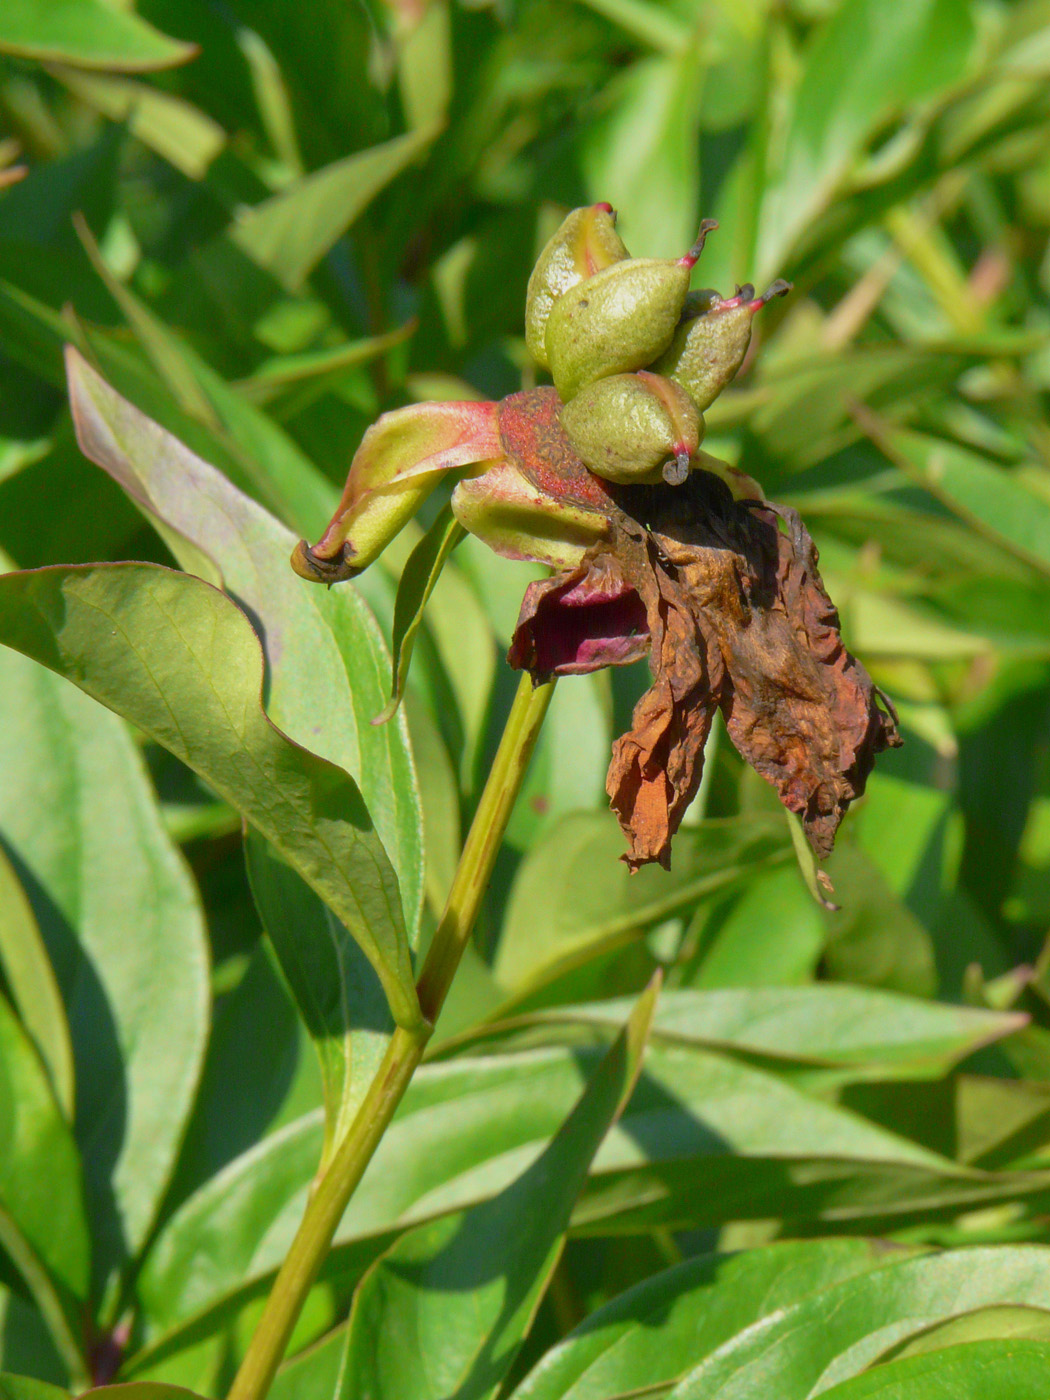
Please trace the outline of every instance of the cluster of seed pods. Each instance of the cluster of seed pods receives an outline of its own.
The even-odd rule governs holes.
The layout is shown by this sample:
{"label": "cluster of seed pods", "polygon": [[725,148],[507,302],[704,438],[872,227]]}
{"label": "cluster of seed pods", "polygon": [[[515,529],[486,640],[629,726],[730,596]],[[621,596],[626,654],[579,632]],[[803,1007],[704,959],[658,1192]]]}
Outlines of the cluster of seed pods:
{"label": "cluster of seed pods", "polygon": [[[677,260],[632,258],[616,231],[612,206],[601,203],[571,211],[545,247],[528,281],[525,339],[535,359],[552,374],[554,386],[511,395],[500,403],[460,402],[418,403],[385,413],[368,429],[355,456],[337,510],[317,544],[298,543],[291,564],[304,579],[328,584],[351,578],[376,559],[448,471],[460,476],[450,504],[461,524],[506,557],[534,559],[559,569],[576,565],[588,547],[607,536],[608,520],[594,500],[594,475],[608,482],[682,485],[692,468],[718,474],[737,499],[761,499],[761,491],[748,475],[702,451],[704,411],[737,373],[750,343],[752,317],[769,299],[790,289],[779,279],[760,297],[747,285],[727,299],[712,290],[690,292],[691,273],[714,222],[704,220],[693,248]],[[514,450],[523,418],[532,425],[531,440],[523,451]],[[592,485],[581,499],[575,472],[582,472]]]}
{"label": "cluster of seed pods", "polygon": [[697,459],[704,432],[703,413],[736,374],[748,350],[753,315],[773,297],[789,291],[789,283],[779,279],[760,297],[747,285],[727,299],[712,290],[689,292],[691,274],[715,221],[703,221],[695,244],[677,260],[632,258],[617,233],[612,206],[602,203],[571,211],[542,252],[529,281],[526,314],[526,340],[533,357],[550,372],[563,405],[561,424],[579,458],[596,474],[613,482],[682,484]]}

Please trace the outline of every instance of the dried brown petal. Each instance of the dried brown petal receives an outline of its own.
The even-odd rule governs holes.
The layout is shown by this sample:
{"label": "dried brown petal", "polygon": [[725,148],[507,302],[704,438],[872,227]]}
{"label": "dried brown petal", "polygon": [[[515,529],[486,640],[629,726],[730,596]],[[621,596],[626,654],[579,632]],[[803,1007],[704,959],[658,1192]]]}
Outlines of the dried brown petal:
{"label": "dried brown petal", "polygon": [[[579,568],[529,588],[511,653],[511,663],[541,673],[574,668],[563,660],[578,654],[565,645],[566,610],[591,598],[620,606],[632,590],[646,614],[653,685],[636,706],[630,731],[615,743],[606,786],[630,845],[625,859],[633,868],[650,861],[668,865],[671,839],[701,779],[704,746],[716,705],[722,708],[729,733],[743,756],[774,786],[785,805],[799,815],[818,855],[830,852],[836,829],[850,802],[862,792],[877,751],[900,742],[893,719],[879,708],[872,680],[842,644],[837,614],[820,581],[815,547],[795,513],[770,505],[735,502],[720,479],[695,471],[684,487],[609,488],[610,543],[594,547]],[[587,655],[594,664],[622,664],[635,655],[613,627]]]}

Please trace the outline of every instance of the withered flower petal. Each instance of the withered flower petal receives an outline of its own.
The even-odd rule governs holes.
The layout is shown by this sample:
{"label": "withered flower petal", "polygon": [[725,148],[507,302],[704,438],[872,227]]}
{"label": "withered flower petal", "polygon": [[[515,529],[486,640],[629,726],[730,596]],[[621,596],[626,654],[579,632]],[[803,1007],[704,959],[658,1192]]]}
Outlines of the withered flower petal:
{"label": "withered flower petal", "polygon": [[736,501],[722,479],[699,469],[682,485],[617,486],[591,477],[560,433],[547,389],[520,396],[500,414],[503,451],[530,480],[555,499],[601,511],[608,521],[608,538],[592,545],[578,565],[528,588],[508,660],[539,678],[629,663],[648,649],[653,684],[635,708],[631,731],[615,742],[606,788],[629,842],[627,864],[669,863],[671,840],[700,782],[704,747],[715,709],[721,708],[734,745],[800,818],[817,854],[827,855],[845,810],[862,791],[877,752],[901,742],[892,716],[880,708],[871,678],[841,642],[838,615],[821,582],[815,548],[796,513],[766,502]]}

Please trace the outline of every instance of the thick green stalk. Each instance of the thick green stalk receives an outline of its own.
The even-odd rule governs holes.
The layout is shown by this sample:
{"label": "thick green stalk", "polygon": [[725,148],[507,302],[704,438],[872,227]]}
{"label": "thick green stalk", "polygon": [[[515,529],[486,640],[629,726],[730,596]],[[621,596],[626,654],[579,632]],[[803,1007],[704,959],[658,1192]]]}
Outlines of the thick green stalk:
{"label": "thick green stalk", "polygon": [[293,1243],[279,1271],[263,1313],[229,1393],[228,1400],[263,1400],[272,1382],[308,1294],[317,1277],[347,1205],[392,1118],[420,1062],[476,918],[515,801],[554,688],[554,681],[534,687],[529,675],[523,676],[456,870],[443,915],[436,930],[418,982],[418,995],[425,1019],[418,1029],[395,1028],[381,1065],[351,1125],[313,1191]]}

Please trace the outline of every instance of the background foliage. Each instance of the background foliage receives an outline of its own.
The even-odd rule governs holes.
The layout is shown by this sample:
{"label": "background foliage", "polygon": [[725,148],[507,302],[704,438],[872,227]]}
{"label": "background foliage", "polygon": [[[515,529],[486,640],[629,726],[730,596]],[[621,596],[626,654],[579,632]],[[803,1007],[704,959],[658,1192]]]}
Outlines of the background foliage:
{"label": "background foliage", "polygon": [[[274,1394],[602,1396],[911,1395],[1044,1395],[1050,1327],[1050,1145],[1050,312],[1050,7],[1045,0],[387,0],[6,1],[0,27],[0,325],[0,547],[10,570],[139,559],[135,566],[6,574],[1,584],[0,823],[0,1370],[66,1386],[95,1378],[168,1382],[219,1395],[234,1372],[321,1155],[355,1111],[390,1029],[385,1000],[434,926],[513,691],[503,652],[532,566],[499,562],[471,538],[456,550],[427,606],[402,715],[381,729],[396,584],[418,527],[359,581],[318,597],[286,569],[292,533],[318,537],[364,428],[384,409],[422,398],[497,397],[532,381],[521,330],[525,283],[535,255],[567,205],[611,200],[634,254],[677,255],[706,215],[720,220],[699,267],[704,284],[791,277],[796,292],[762,313],[760,355],[708,414],[708,441],[806,518],[849,643],[900,707],[906,747],[883,757],[828,866],[842,911],[822,911],[804,886],[776,800],[718,734],[670,872],[627,874],[602,788],[610,745],[646,682],[638,667],[560,683],[482,920],[424,1065],[343,1223]],[[618,1125],[598,1144],[627,1081],[594,1067],[656,967],[666,973],[642,1075]],[[103,473],[78,450],[61,354],[69,343],[79,429],[106,443]],[[422,1350],[363,1348],[367,1333],[425,1338]],[[5,1378],[14,1400],[53,1393]]]}

